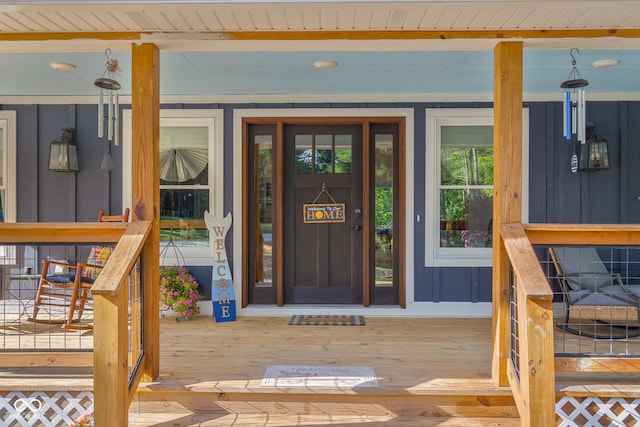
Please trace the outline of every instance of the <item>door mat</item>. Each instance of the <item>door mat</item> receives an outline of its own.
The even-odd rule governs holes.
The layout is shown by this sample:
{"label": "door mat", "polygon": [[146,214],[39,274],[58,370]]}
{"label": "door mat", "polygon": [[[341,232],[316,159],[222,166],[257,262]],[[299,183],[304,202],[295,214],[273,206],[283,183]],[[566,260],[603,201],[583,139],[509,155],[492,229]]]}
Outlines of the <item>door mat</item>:
{"label": "door mat", "polygon": [[344,326],[364,326],[365,324],[364,316],[356,315],[351,316],[349,315],[293,315],[288,325],[319,325],[323,326],[326,325],[333,326],[331,325]]}
{"label": "door mat", "polygon": [[327,387],[350,388],[378,387],[378,381],[373,367],[347,367],[325,366],[268,366],[262,379],[261,386],[282,387]]}

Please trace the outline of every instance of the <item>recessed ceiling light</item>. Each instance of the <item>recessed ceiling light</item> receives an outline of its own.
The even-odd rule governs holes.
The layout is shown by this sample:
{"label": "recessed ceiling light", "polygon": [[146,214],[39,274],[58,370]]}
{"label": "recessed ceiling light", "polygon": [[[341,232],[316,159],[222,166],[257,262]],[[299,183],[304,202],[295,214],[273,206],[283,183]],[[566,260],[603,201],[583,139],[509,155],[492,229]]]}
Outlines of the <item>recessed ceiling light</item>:
{"label": "recessed ceiling light", "polygon": [[55,62],[53,62],[49,65],[53,68],[60,71],[71,71],[75,69],[76,67],[75,65],[67,63]]}
{"label": "recessed ceiling light", "polygon": [[331,69],[337,66],[337,63],[334,61],[330,61],[325,60],[321,61],[318,61],[314,62],[314,67],[318,69]]}
{"label": "recessed ceiling light", "polygon": [[592,65],[596,68],[607,68],[612,67],[618,64],[618,60],[612,59],[602,59],[604,60],[599,60],[595,61]]}

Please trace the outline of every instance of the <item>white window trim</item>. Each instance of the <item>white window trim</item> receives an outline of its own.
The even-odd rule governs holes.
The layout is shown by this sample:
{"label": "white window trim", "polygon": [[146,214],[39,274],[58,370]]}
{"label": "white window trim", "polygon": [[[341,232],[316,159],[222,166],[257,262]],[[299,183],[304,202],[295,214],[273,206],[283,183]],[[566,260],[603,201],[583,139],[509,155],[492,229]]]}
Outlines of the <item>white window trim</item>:
{"label": "white window trim", "polygon": [[[3,130],[3,137],[1,142],[3,150],[2,168],[3,176],[3,187],[5,191],[5,199],[4,222],[13,223],[17,222],[17,197],[16,190],[17,159],[16,116],[16,111],[4,110],[0,110],[0,126]],[[16,246],[12,245],[4,245],[0,247],[0,265],[16,265]]]}
{"label": "white window trim", "polygon": [[[208,182],[212,182],[210,198],[213,205],[212,214],[217,217],[222,217],[224,209],[224,131],[223,110],[219,109],[160,109],[160,126],[206,126],[213,129],[209,134],[209,152],[210,166],[208,170]],[[132,110],[123,110],[123,207],[132,208]],[[189,266],[207,266],[212,264],[212,252],[211,247],[188,247],[180,246],[180,252],[184,259],[184,263]],[[183,264],[183,260],[171,251],[167,251],[165,259],[160,261],[167,265]]]}
{"label": "white window trim", "polygon": [[4,184],[6,202],[4,216],[4,222],[16,222],[16,201],[17,197],[16,190],[16,171],[17,167],[16,144],[16,111],[0,110],[0,126],[3,130],[3,138],[2,142],[4,150],[3,162]]}
{"label": "white window trim", "polygon": [[[440,177],[440,126],[445,125],[494,125],[493,108],[443,108],[441,109],[426,109],[425,206],[425,263],[425,267],[491,267],[493,250],[489,248],[440,248],[439,242],[440,226],[438,184]],[[528,222],[529,178],[529,112],[527,108],[523,109],[522,164],[522,212],[523,222]]]}

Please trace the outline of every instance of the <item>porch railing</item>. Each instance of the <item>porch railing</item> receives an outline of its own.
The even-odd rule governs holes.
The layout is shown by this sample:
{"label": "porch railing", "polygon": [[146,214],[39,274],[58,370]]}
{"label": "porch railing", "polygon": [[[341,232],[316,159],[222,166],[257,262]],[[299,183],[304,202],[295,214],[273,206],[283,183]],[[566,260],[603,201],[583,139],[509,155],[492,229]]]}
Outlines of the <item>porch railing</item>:
{"label": "porch railing", "polygon": [[[571,372],[576,374],[597,372],[604,373],[640,372],[640,340],[631,334],[606,337],[586,338],[577,333],[571,339],[573,344],[571,348],[586,348],[585,339],[591,340],[588,351],[575,351],[567,352],[564,343],[566,332],[554,325],[562,326],[565,319],[561,316],[554,318],[554,293],[552,287],[558,277],[549,271],[553,268],[548,258],[548,247],[563,246],[604,246],[615,247],[629,255],[629,248],[640,249],[640,226],[632,225],[503,224],[501,228],[502,238],[510,263],[510,288],[511,338],[504,353],[510,355],[507,371],[509,380],[524,426],[556,425],[556,399],[555,378],[557,372]],[[560,296],[556,294],[556,305],[560,304],[562,310],[566,309]],[[617,261],[628,270],[630,260]],[[627,272],[626,281],[632,280]],[[603,327],[596,323],[597,328]]]}
{"label": "porch railing", "polygon": [[[36,252],[53,247],[69,247],[73,253],[79,246],[91,244],[115,244],[113,251],[91,288],[93,299],[93,346],[78,347],[75,341],[63,348],[55,345],[47,348],[9,345],[0,346],[0,365],[7,367],[88,367],[93,366],[94,414],[95,425],[127,425],[128,408],[138,383],[144,375],[150,376],[149,346],[153,336],[158,336],[158,307],[153,305],[150,296],[152,286],[144,276],[150,277],[149,269],[154,267],[150,261],[154,253],[149,236],[151,229],[151,221],[139,221],[126,224],[108,223],[0,223],[0,245],[4,256],[3,269],[12,269],[14,277],[23,277],[27,271],[24,266],[26,252]],[[18,324],[22,324],[22,317],[33,311],[18,298]],[[41,261],[39,256],[31,259],[31,264]]]}

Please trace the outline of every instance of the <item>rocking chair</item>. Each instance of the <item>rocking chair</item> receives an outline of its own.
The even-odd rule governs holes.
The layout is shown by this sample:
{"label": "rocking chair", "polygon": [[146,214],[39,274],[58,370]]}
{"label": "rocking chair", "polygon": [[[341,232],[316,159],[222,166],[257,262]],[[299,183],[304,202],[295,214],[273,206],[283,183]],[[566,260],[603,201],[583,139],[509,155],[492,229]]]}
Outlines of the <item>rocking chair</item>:
{"label": "rocking chair", "polygon": [[[91,324],[82,325],[80,322],[85,311],[92,311],[92,297],[90,290],[94,282],[113,250],[113,245],[95,245],[91,250],[86,262],[74,264],[66,262],[50,260],[44,260],[37,294],[34,305],[33,314],[28,320],[37,323],[62,324],[65,329],[93,329]],[[100,210],[98,217],[98,222],[128,222],[129,211],[127,207],[122,215],[116,215],[106,216],[104,210]],[[63,310],[63,315],[59,317],[52,317],[50,312],[48,318],[42,319],[37,317],[41,309],[46,307],[55,307],[59,310]]]}
{"label": "rocking chair", "polygon": [[[640,308],[640,287],[625,285],[619,274],[610,272],[602,261],[595,248],[591,247],[550,247],[549,251],[557,276],[561,291],[564,305],[564,320],[556,325],[565,331],[582,336],[599,339],[619,339],[640,336],[639,312]],[[602,326],[607,326],[605,334],[602,330]],[[620,334],[612,332],[620,330]]]}

